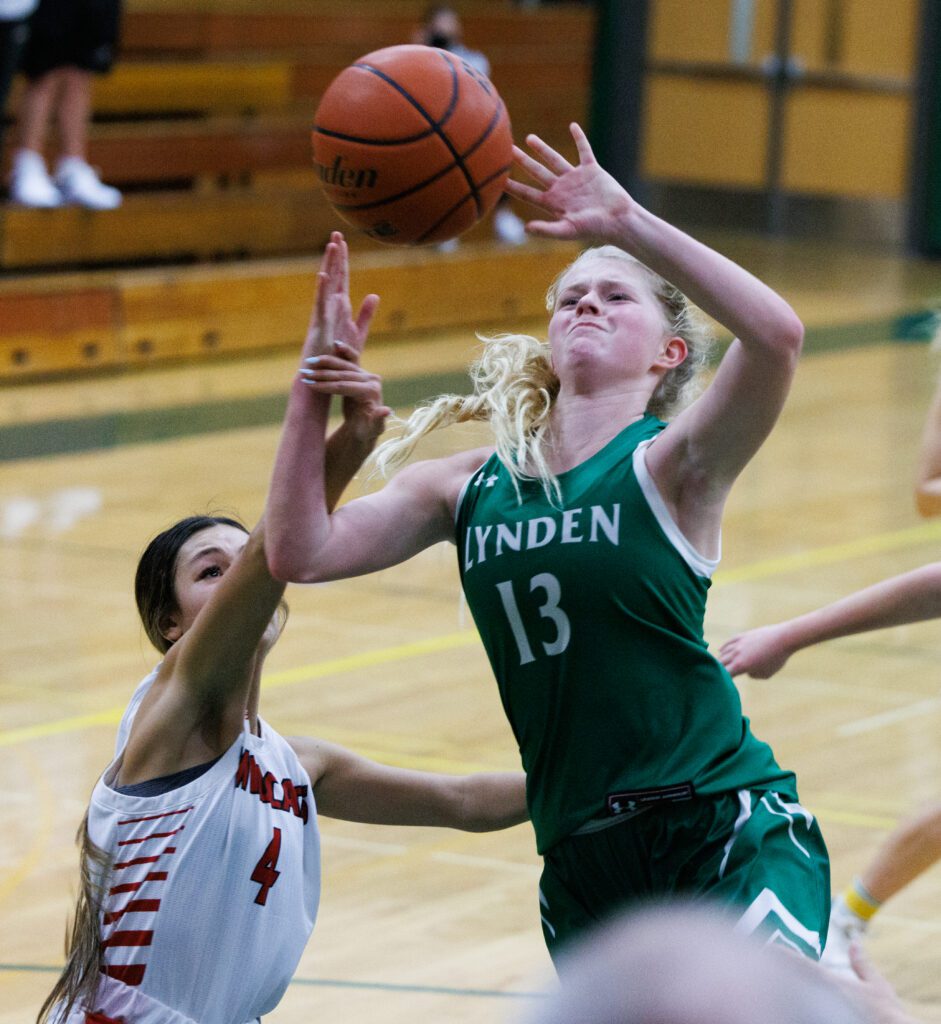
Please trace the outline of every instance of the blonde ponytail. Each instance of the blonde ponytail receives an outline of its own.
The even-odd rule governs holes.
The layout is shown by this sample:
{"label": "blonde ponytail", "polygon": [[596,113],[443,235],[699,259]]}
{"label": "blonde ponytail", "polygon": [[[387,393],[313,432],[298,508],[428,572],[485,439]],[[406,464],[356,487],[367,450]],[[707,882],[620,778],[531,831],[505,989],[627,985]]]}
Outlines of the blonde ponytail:
{"label": "blonde ponytail", "polygon": [[457,423],[476,421],[488,421],[492,430],[497,454],[516,484],[527,476],[540,478],[548,496],[560,497],[558,482],[548,466],[547,451],[551,443],[548,430],[550,412],[560,384],[551,366],[548,345],[531,336],[519,334],[501,334],[489,337],[479,336],[484,347],[481,355],[468,369],[475,392],[469,396],[444,395],[418,408],[406,422],[402,434],[383,443],[376,452],[375,464],[384,475],[403,464],[421,439],[435,429]]}

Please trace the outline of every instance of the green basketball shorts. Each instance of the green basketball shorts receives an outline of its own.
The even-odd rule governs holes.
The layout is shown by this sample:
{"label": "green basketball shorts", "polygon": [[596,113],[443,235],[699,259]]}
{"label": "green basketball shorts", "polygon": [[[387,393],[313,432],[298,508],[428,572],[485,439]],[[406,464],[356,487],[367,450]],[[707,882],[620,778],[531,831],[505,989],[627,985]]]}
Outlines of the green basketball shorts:
{"label": "green basketball shorts", "polygon": [[709,899],[732,908],[738,919],[737,930],[756,935],[818,960],[826,940],[830,903],[829,857],[821,833],[814,817],[800,805],[773,792],[741,791],[650,805],[637,814],[594,820],[546,851],[539,892],[544,936],[553,959],[569,941],[620,909],[659,898]]}

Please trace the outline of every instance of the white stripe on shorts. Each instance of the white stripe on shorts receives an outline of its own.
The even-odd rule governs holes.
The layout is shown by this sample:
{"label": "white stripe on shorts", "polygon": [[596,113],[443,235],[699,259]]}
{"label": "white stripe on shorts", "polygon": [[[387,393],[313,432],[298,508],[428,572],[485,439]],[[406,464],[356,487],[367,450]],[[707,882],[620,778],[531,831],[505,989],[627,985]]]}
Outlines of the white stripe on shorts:
{"label": "white stripe on shorts", "polygon": [[752,813],[751,794],[749,790],[739,790],[738,795],[740,806],[740,811],[733,828],[731,836],[725,846],[722,860],[718,872],[718,878],[722,880],[726,869],[732,846]]}

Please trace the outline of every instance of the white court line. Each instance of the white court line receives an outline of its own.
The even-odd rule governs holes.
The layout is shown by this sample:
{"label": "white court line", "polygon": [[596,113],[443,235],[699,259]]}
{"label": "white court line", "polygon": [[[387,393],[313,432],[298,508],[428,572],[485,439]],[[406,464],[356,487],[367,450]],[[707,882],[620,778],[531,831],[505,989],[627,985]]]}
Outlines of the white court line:
{"label": "white court line", "polygon": [[449,863],[476,868],[506,870],[525,873],[535,877],[542,873],[542,865],[518,863],[497,858],[491,858],[440,851],[432,854],[432,859]]}
{"label": "white court line", "polygon": [[941,710],[941,697],[936,697],[910,704],[839,726],[836,733],[840,736],[852,736],[873,731],[891,725],[925,714],[930,714]]}

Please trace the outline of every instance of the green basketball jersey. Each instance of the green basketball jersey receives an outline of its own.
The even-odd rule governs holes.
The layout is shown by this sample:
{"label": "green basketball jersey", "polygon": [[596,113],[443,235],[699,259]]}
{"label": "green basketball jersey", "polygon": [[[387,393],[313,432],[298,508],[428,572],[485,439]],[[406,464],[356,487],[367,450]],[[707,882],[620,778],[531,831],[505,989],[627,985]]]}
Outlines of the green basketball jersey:
{"label": "green basketball jersey", "polygon": [[752,735],[732,678],[707,649],[702,629],[711,563],[695,553],[676,528],[645,469],[639,443],[655,437],[666,424],[650,415],[626,428],[599,452],[560,477],[562,507],[552,507],[538,480],[523,481],[519,503],[511,477],[495,455],[468,481],[457,509],[456,536],[463,588],[498,682],[503,705],[518,742],[527,779],[528,802],[540,852],[606,809],[609,794],[690,783],[695,793],[772,788],[796,800],[794,776],[778,766],[769,747]]}

